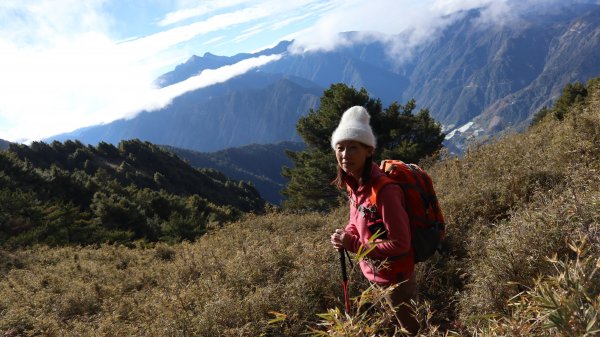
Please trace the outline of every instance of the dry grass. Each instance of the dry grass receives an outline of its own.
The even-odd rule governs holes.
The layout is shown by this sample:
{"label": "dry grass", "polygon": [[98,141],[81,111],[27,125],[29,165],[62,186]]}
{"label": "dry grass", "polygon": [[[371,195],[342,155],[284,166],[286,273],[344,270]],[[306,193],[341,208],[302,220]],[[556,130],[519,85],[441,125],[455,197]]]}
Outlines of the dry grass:
{"label": "dry grass", "polygon": [[[12,262],[6,264],[0,283],[0,331],[7,336],[35,335],[66,336],[96,335],[102,336],[256,336],[260,334],[296,336],[306,331],[318,312],[324,311],[333,304],[340,303],[341,285],[336,252],[326,243],[332,229],[341,225],[346,216],[341,209],[341,214],[271,214],[263,216],[250,216],[202,238],[196,242],[170,246],[160,245],[132,249],[121,246],[47,248],[40,247],[8,253],[2,251],[2,257],[9,256]],[[270,311],[287,313],[287,319],[279,324],[266,324],[273,317]]]}
{"label": "dry grass", "polygon": [[[449,256],[454,259],[453,271],[459,280],[453,296],[442,290],[438,299],[447,298],[458,306],[446,308],[448,317],[456,315],[455,327],[476,326],[490,315],[510,315],[511,309],[508,305],[510,298],[535,287],[535,279],[545,275],[551,275],[556,271],[546,258],[555,253],[562,257],[572,257],[566,243],[587,236],[592,252],[600,254],[600,127],[600,88],[596,85],[587,103],[573,109],[567,119],[562,122],[548,119],[526,133],[511,135],[493,143],[474,147],[461,159],[449,158],[430,168],[449,227],[447,247]],[[448,278],[448,267],[437,272]]]}

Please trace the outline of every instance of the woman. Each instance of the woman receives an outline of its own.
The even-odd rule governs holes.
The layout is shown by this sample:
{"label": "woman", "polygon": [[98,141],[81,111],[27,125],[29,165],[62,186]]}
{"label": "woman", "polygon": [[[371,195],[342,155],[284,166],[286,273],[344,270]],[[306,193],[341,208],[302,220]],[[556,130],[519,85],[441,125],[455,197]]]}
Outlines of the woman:
{"label": "woman", "polygon": [[371,205],[370,200],[373,183],[385,175],[377,165],[373,163],[372,158],[376,145],[376,140],[369,123],[371,118],[366,109],[360,106],[355,106],[345,111],[337,128],[332,135],[331,144],[335,152],[338,165],[337,176],[333,183],[340,188],[349,190],[350,212],[349,222],[345,229],[337,229],[331,236],[331,243],[336,250],[345,249],[355,254],[362,245],[366,249],[370,248],[368,242],[374,234],[378,233],[375,248],[359,263],[364,276],[371,282],[384,287],[400,283],[388,298],[397,309],[396,315],[404,327],[412,333],[418,333],[419,325],[409,304],[417,298],[417,287],[414,269],[414,261],[411,251],[411,241],[409,221],[404,205],[404,195],[399,185],[387,184],[379,190],[376,205]]}

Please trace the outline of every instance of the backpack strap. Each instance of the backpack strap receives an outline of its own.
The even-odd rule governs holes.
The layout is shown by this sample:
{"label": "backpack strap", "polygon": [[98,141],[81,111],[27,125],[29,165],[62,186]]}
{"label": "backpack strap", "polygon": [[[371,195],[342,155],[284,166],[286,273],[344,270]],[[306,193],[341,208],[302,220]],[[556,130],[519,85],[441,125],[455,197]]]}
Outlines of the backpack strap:
{"label": "backpack strap", "polygon": [[372,192],[370,197],[370,201],[371,205],[376,206],[377,204],[377,196],[380,190],[385,186],[389,184],[398,184],[398,182],[386,176],[382,176],[375,178],[375,182],[374,180],[372,187]]}

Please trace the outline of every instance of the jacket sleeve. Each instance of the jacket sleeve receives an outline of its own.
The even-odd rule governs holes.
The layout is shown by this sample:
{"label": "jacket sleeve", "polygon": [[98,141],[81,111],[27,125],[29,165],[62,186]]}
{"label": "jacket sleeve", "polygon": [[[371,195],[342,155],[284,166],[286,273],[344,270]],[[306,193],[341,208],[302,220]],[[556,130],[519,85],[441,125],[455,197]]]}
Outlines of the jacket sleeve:
{"label": "jacket sleeve", "polygon": [[401,187],[395,184],[390,184],[383,187],[379,192],[377,203],[377,208],[380,212],[385,227],[387,232],[387,239],[377,244],[369,256],[375,258],[388,258],[402,255],[408,253],[411,247],[411,238],[409,218],[405,208],[404,194]]}
{"label": "jacket sleeve", "polygon": [[351,253],[356,253],[360,245],[359,234],[355,224],[350,220],[346,227],[345,226],[345,231],[352,235],[351,246],[352,247],[347,247],[348,251],[353,252]]}

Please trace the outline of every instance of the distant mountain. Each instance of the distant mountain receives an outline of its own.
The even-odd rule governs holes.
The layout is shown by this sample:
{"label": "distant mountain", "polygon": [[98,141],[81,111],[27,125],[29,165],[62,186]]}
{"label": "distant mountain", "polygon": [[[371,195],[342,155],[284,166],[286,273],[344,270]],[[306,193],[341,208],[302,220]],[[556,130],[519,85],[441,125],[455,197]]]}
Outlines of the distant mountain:
{"label": "distant mountain", "polygon": [[201,57],[194,55],[184,63],[175,67],[175,69],[160,76],[155,82],[161,87],[165,87],[182,81],[192,76],[199,74],[202,70],[209,69],[216,69],[227,65],[231,65],[243,60],[246,59],[263,55],[268,55],[285,53],[291,42],[289,41],[281,41],[278,45],[273,48],[266,49],[255,54],[245,53],[238,54],[231,57],[214,55],[210,53],[206,53]]}
{"label": "distant mountain", "polygon": [[9,148],[10,142],[6,141],[7,140],[0,139],[0,150],[4,150]]}
{"label": "distant mountain", "polygon": [[[534,79],[526,86],[489,105],[475,121],[491,133],[500,131],[513,124],[520,126],[529,121],[533,112],[537,111],[544,106],[549,106],[559,95],[565,84],[577,81],[585,83],[588,79],[600,75],[600,20],[600,9],[597,5],[595,9],[573,19],[566,17],[564,21],[551,26],[552,34],[545,46],[548,51],[545,55],[537,55],[537,58],[545,57],[544,66]],[[548,35],[548,29],[537,24],[534,28],[541,32],[545,30]],[[534,44],[534,40],[532,36],[527,43]]]}
{"label": "distant mountain", "polygon": [[231,148],[211,153],[200,152],[168,146],[163,147],[186,161],[191,165],[198,168],[211,168],[221,172],[232,179],[251,182],[256,188],[264,199],[274,204],[281,204],[282,197],[279,193],[288,181],[280,174],[283,166],[291,167],[293,163],[285,153],[289,150],[297,152],[305,148],[304,142],[283,142],[275,144],[260,145],[254,144],[236,148]]}
{"label": "distant mountain", "polygon": [[62,141],[75,138],[85,143],[95,144],[101,141],[117,143],[122,139],[136,138],[158,144],[163,144],[205,152],[257,143],[267,144],[279,142],[283,140],[300,141],[295,129],[298,118],[317,105],[322,89],[315,86],[307,86],[307,81],[287,76],[270,74],[262,72],[250,72],[224,83],[200,90],[190,92],[176,98],[171,105],[159,111],[142,113],[130,120],[123,119],[104,125],[95,126],[56,136],[51,139]]}
{"label": "distant mountain", "polygon": [[478,28],[479,11],[472,11],[462,20],[449,27],[438,39],[420,49],[415,58],[415,64],[410,76],[410,84],[403,97],[415,97],[418,103],[430,108],[433,116],[444,124],[451,135],[455,136],[452,140],[454,144],[460,144],[473,136],[492,135],[509,129],[520,130],[528,124],[533,114],[544,106],[550,106],[566,84],[578,81],[583,82],[600,74],[600,16],[600,5],[581,5],[543,13],[528,13],[516,22],[498,27]]}
{"label": "distant mountain", "polygon": [[[317,106],[319,98],[324,90],[334,83],[343,82],[356,88],[365,87],[372,97],[380,98],[385,105],[395,100],[402,102],[414,98],[419,106],[429,108],[432,116],[443,124],[448,135],[446,144],[459,152],[472,137],[486,137],[508,130],[520,130],[541,107],[551,104],[565,84],[577,81],[583,82],[600,74],[600,5],[553,7],[543,11],[529,12],[503,24],[482,22],[480,10],[469,11],[425,44],[411,50],[412,58],[402,64],[385,53],[390,44],[374,40],[347,45],[332,51],[319,51],[294,54],[287,51],[291,41],[283,41],[275,47],[253,54],[246,53],[227,57],[207,53],[200,57],[196,55],[156,80],[164,86],[183,81],[206,69],[214,69],[260,55],[281,54],[281,58],[251,72],[214,86],[193,91],[176,98],[170,106],[158,111],[141,113],[134,118],[78,130],[51,139],[77,138],[86,143],[105,141],[116,143],[122,139],[138,138],[152,142],[205,152],[246,145],[300,140],[294,128],[298,118]],[[402,42],[406,35],[399,35],[388,39]],[[350,39],[359,32],[348,32],[345,38]]]}

